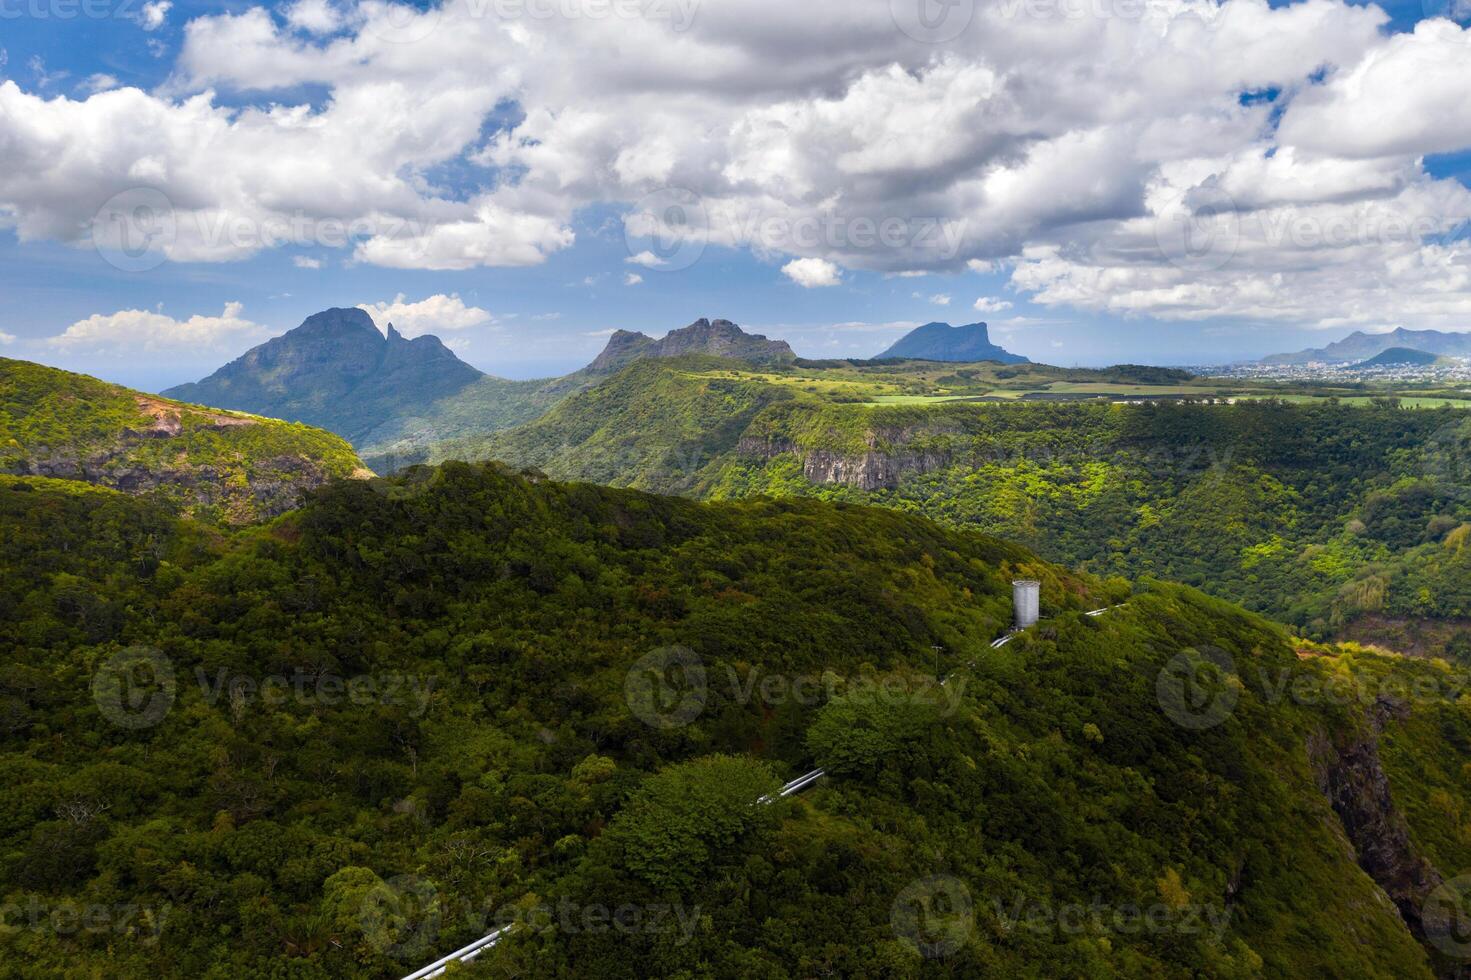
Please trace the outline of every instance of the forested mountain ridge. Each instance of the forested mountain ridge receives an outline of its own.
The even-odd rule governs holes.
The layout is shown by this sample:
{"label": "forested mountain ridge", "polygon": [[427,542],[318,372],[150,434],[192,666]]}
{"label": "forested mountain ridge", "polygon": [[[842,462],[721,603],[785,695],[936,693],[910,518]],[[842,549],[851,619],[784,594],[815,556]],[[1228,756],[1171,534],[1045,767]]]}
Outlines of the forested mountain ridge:
{"label": "forested mountain ridge", "polygon": [[[976,975],[980,974],[1432,977],[1445,935],[1412,931],[1471,853],[1453,806],[1471,772],[1471,718],[1433,665],[1327,648],[1303,651],[1277,626],[1187,589],[1150,582],[1101,619],[1080,611],[1124,599],[1129,586],[1067,573],[1014,546],[887,510],[797,500],[702,504],[452,464],[387,480],[334,482],[270,526],[219,536],[137,499],[104,492],[91,504],[41,485],[0,487],[1,730],[0,893],[13,909],[129,909],[128,922],[74,931],[28,928],[0,931],[0,955],[18,976],[399,976],[509,920],[523,925],[465,975]],[[1376,723],[1363,699],[1310,700],[1299,692],[1340,675],[1393,677],[1417,694]],[[1040,578],[1045,623],[997,651],[987,645],[1009,623],[1009,580]],[[816,763],[834,775],[803,797],[757,807],[754,798]],[[1415,886],[1375,885],[1369,853],[1426,869]],[[1392,841],[1347,830],[1350,815],[1408,828]],[[674,666],[669,693],[648,700],[646,669]],[[142,662],[152,670],[120,699],[118,670]],[[1356,796],[1357,779],[1387,779],[1392,793]],[[1175,684],[1180,669],[1199,675],[1206,698]],[[639,928],[609,925],[631,909]]]}
{"label": "forested mountain ridge", "polygon": [[214,410],[145,394],[92,378],[22,361],[0,358],[0,474],[38,476],[85,482],[128,492],[160,495],[187,514],[228,523],[243,523],[277,515],[295,506],[300,492],[335,478],[367,473],[345,440],[317,429],[241,413]]}
{"label": "forested mountain ridge", "polygon": [[894,507],[1022,542],[1055,561],[1105,574],[1150,575],[1186,582],[1297,626],[1320,638],[1346,634],[1382,640],[1395,649],[1426,649],[1471,658],[1471,633],[1454,625],[1471,618],[1471,471],[1471,413],[1457,409],[1405,410],[1392,404],[1245,402],[1234,404],[987,404],[977,401],[854,395],[829,373],[768,375],[699,360],[642,364],[566,401],[533,423],[489,437],[439,446],[435,458],[496,459],[543,469],[550,475],[719,499],[757,495],[812,496]]}

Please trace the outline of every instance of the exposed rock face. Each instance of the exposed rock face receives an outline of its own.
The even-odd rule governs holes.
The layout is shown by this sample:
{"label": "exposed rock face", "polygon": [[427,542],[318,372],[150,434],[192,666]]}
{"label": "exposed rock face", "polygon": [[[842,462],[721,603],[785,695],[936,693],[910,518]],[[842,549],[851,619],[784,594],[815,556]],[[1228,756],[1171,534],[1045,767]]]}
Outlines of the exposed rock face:
{"label": "exposed rock face", "polygon": [[878,358],[908,358],[955,362],[995,361],[1002,363],[1025,363],[1027,358],[1013,354],[989,341],[987,323],[981,322],[953,327],[945,322],[932,322],[916,328],[878,356]]}
{"label": "exposed rock face", "polygon": [[878,448],[879,437],[871,433],[867,441],[871,448],[863,453],[848,454],[827,450],[803,450],[786,440],[772,440],[744,436],[737,444],[737,454],[745,458],[767,460],[783,455],[794,455],[801,461],[804,475],[810,482],[822,484],[842,484],[864,490],[895,489],[905,475],[931,472],[949,465],[953,459],[948,453],[911,451],[891,452]]}
{"label": "exposed rock face", "polygon": [[166,397],[301,422],[327,429],[356,442],[384,421],[457,392],[484,376],[480,371],[461,361],[433,335],[406,340],[390,323],[385,338],[364,310],[337,308],[312,315],[298,327],[251,350],[202,381],[175,387],[163,393]]}
{"label": "exposed rock face", "polygon": [[[1314,738],[1309,747],[1319,785],[1329,799],[1356,854],[1359,864],[1392,900],[1413,935],[1423,944],[1427,941],[1422,913],[1427,897],[1444,882],[1441,873],[1415,850],[1404,816],[1396,809],[1378,751],[1376,737],[1390,719],[1406,717],[1410,708],[1404,702],[1382,695],[1371,709],[1371,732],[1338,745],[1324,737]],[[1447,976],[1464,976],[1454,971]]]}
{"label": "exposed rock face", "polygon": [[720,319],[712,321],[702,318],[657,340],[638,332],[619,330],[613,334],[604,350],[586,369],[594,373],[613,373],[639,357],[673,357],[689,354],[706,354],[743,360],[753,363],[773,363],[793,360],[796,356],[786,342],[746,333],[731,321]]}

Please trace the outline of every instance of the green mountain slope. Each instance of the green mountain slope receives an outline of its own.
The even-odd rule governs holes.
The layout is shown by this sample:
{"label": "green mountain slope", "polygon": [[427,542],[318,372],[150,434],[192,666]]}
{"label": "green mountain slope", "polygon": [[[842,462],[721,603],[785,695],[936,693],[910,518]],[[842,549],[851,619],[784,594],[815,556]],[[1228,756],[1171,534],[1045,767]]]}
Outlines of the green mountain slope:
{"label": "green mountain slope", "polygon": [[221,412],[137,392],[92,378],[26,362],[0,358],[0,473],[81,481],[132,493],[156,494],[192,516],[236,524],[273,516],[295,505],[299,493],[331,479],[359,474],[363,468],[350,447],[340,437],[306,426],[232,412]]}
{"label": "green mountain slope", "polygon": [[[507,921],[518,928],[465,975],[582,976],[1431,976],[1442,934],[1421,928],[1446,878],[1468,857],[1451,794],[1469,789],[1466,703],[1417,691],[1374,713],[1375,700],[1311,700],[1302,692],[1343,672],[1411,680],[1432,665],[1322,648],[1303,659],[1280,627],[1188,589],[1151,583],[1102,617],[1080,614],[1126,592],[1042,563],[1024,549],[887,510],[795,500],[713,504],[515,477],[496,468],[453,464],[389,480],[333,482],[273,525],[220,536],[174,519],[150,502],[107,493],[94,507],[43,486],[0,488],[0,771],[0,897],[8,910],[108,910],[102,927],[0,930],[0,956],[13,976],[400,976]],[[1040,578],[1044,623],[996,651],[988,642],[1008,625],[1010,579]],[[764,806],[754,799],[818,763],[834,773],[810,793]]]}
{"label": "green mountain slope", "polygon": [[[439,446],[433,458],[499,458],[557,476],[721,499],[756,495],[807,496],[884,505],[1021,541],[1050,559],[1107,575],[1152,575],[1183,581],[1310,631],[1313,636],[1359,635],[1367,617],[1380,624],[1372,636],[1398,646],[1471,652],[1456,630],[1412,641],[1416,623],[1471,620],[1470,557],[1460,527],[1471,522],[1471,475],[1465,471],[1471,416],[1459,409],[1403,410],[1389,403],[1350,405],[1320,399],[1309,405],[1247,400],[1236,404],[1027,404],[1025,396],[905,394],[909,384],[962,386],[982,381],[982,369],[930,365],[931,375],[909,375],[906,365],[863,368],[808,365],[762,373],[730,363],[677,361],[644,364],[565,401],[543,418],[495,437]],[[980,391],[1015,382],[1032,385],[1058,368],[991,366]],[[1191,390],[1159,377],[1136,390]],[[1057,381],[1084,390],[1115,387],[1114,381]]]}

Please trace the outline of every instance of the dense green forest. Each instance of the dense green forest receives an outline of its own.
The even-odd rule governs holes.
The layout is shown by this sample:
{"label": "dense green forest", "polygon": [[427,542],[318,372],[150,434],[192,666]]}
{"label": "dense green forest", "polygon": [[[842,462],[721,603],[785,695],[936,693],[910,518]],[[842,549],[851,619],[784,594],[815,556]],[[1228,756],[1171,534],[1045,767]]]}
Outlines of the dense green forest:
{"label": "dense green forest", "polygon": [[[1309,699],[1302,690],[1340,675],[1437,681],[1402,698],[1378,741],[1408,832],[1403,861],[1431,860],[1451,879],[1471,857],[1462,802],[1471,786],[1471,712],[1445,666],[1296,642],[1277,625],[1183,586],[1095,578],[1045,563],[1024,548],[892,510],[796,499],[709,503],[519,476],[497,466],[444,465],[384,480],[332,482],[275,522],[233,532],[176,518],[164,503],[58,481],[8,479],[0,488],[0,763],[7,789],[0,799],[0,974],[23,977],[328,977],[400,975],[506,922],[517,927],[463,976],[1431,976],[1448,946],[1415,940],[1424,893],[1406,895],[1404,914],[1376,887],[1320,781],[1348,778],[1333,751],[1374,736],[1374,698]],[[993,651],[1009,620],[1012,577],[1041,579],[1044,623]],[[756,799],[817,764],[833,773],[808,794],[767,804]],[[1102,617],[1081,611],[1127,601]]]}
{"label": "dense green forest", "polygon": [[1050,560],[1103,575],[1151,575],[1187,583],[1299,627],[1314,637],[1357,636],[1408,649],[1471,658],[1471,536],[1471,413],[1454,408],[1404,409],[1388,398],[1360,406],[1323,398],[1310,404],[1248,400],[1235,403],[982,403],[931,398],[855,401],[846,381],[820,374],[807,379],[761,375],[704,359],[635,365],[601,386],[571,397],[532,424],[478,441],[442,446],[443,457],[494,458],[541,468],[556,478],[588,480],[716,499],[763,495],[808,497],[883,505],[1025,543]]}
{"label": "dense green forest", "polygon": [[272,517],[295,506],[300,492],[334,478],[366,473],[351,447],[340,437],[308,426],[245,414],[207,409],[149,395],[86,376],[23,361],[0,358],[0,473],[77,480],[165,499],[184,514],[211,521],[240,524]]}

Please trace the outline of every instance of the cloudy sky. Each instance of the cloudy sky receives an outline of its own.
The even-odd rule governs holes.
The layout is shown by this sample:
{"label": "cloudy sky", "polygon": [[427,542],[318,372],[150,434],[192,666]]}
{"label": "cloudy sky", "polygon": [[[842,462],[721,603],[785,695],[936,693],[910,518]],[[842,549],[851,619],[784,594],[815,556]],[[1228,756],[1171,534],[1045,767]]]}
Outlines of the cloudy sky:
{"label": "cloudy sky", "polygon": [[1242,0],[455,0],[411,6],[374,0],[304,0],[264,6],[238,0],[0,0],[0,351],[152,388],[191,379],[325,306],[361,305],[410,335],[434,331],[478,367],[515,378],[561,372],[585,364],[615,327],[657,334],[707,315],[786,338],[806,356],[872,355],[918,322],[987,320],[1008,348],[1053,363],[1211,363],[1326,342],[1356,329],[1471,328],[1471,0],[1426,0],[1397,5]]}

